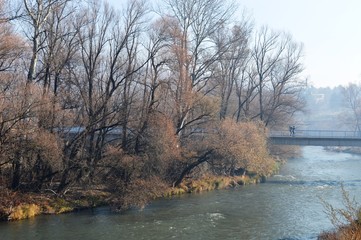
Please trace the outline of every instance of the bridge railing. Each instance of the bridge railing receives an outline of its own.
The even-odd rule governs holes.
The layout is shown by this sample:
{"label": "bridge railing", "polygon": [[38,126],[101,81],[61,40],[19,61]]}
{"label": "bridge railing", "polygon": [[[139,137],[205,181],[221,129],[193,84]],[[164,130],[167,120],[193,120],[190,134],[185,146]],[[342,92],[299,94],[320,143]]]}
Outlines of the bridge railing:
{"label": "bridge railing", "polygon": [[344,131],[324,130],[298,130],[296,129],[293,136],[290,131],[270,131],[270,137],[284,137],[288,136],[297,137],[320,138],[361,138],[361,132],[353,131]]}

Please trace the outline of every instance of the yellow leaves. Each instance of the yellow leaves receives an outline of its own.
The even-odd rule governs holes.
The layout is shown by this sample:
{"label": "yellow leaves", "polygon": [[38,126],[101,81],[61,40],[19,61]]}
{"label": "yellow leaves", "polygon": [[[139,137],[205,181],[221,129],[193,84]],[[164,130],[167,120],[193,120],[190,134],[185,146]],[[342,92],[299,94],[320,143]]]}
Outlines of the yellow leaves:
{"label": "yellow leaves", "polygon": [[251,122],[242,122],[238,123],[231,119],[226,119],[221,122],[213,139],[213,146],[216,150],[218,157],[225,163],[236,165],[235,168],[241,168],[267,175],[272,171],[274,165],[274,161],[269,155],[267,147],[267,134],[265,127],[259,123]]}
{"label": "yellow leaves", "polygon": [[16,206],[8,217],[9,220],[18,220],[30,218],[40,214],[41,210],[39,206],[35,204],[25,204],[17,206]]}

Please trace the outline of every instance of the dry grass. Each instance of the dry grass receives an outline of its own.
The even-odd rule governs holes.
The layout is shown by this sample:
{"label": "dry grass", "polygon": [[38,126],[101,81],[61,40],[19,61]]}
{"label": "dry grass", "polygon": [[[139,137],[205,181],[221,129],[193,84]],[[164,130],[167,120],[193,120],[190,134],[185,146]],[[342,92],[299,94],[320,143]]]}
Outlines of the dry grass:
{"label": "dry grass", "polygon": [[3,188],[0,192],[0,221],[12,221],[25,219],[34,217],[34,216],[42,214],[57,214],[74,211],[75,210],[89,208],[99,206],[105,204],[109,194],[104,192],[97,192],[87,191],[82,193],[78,193],[67,197],[66,199],[58,196],[46,194],[14,192]]}
{"label": "dry grass", "polygon": [[11,221],[24,219],[31,218],[37,215],[41,214],[41,208],[39,205],[33,204],[21,204],[11,209],[10,212],[9,216],[6,218]]}
{"label": "dry grass", "polygon": [[205,191],[210,191],[218,189],[223,189],[230,188],[242,185],[258,183],[259,179],[255,178],[251,178],[247,176],[236,176],[232,177],[224,176],[215,176],[209,175],[197,180],[186,180],[177,187],[169,188],[163,195],[164,197],[168,197],[182,194],[187,193],[199,193]]}

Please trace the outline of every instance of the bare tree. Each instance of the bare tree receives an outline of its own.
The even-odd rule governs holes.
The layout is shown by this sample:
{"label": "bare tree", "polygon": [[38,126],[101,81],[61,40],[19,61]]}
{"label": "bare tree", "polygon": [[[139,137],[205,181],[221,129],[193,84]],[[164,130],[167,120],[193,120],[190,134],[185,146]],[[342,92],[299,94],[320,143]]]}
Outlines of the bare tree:
{"label": "bare tree", "polygon": [[33,81],[36,76],[37,64],[38,62],[39,52],[44,45],[45,31],[44,27],[49,17],[54,10],[58,8],[62,8],[69,0],[23,0],[24,7],[25,11],[24,18],[25,22],[29,24],[29,32],[25,33],[31,42],[31,57],[28,72],[27,81]]}
{"label": "bare tree", "polygon": [[[17,60],[21,58],[26,49],[24,46],[25,44],[19,35],[15,33],[9,19],[5,21],[0,21],[0,72],[7,71],[14,71],[15,68],[17,68]],[[9,13],[6,13],[6,3],[4,0],[0,2],[0,16],[4,16],[2,17],[6,19]]]}
{"label": "bare tree", "polygon": [[[247,64],[249,51],[248,45],[251,29],[248,22],[244,22],[243,24],[236,25],[231,29],[226,28],[220,29],[217,35],[217,47],[220,49],[228,49],[216,63],[217,67],[217,71],[215,72],[217,84],[219,86],[220,100],[220,119],[225,119],[228,113],[229,103],[231,96],[235,93],[235,89],[237,81],[241,76],[243,70]],[[229,46],[224,46],[229,44]]]}
{"label": "bare tree", "polygon": [[[148,62],[150,55],[141,56],[141,49],[140,38],[145,22],[145,16],[148,12],[148,10],[145,6],[145,1],[130,1],[128,7],[123,15],[125,26],[128,26],[124,36],[125,41],[123,47],[125,51],[126,57],[124,60],[124,69],[125,73],[122,79],[122,107],[121,111],[122,137],[122,147],[127,150],[129,146],[128,136],[129,130],[129,125],[131,118],[134,98],[139,87],[138,85],[140,76],[139,72]],[[139,109],[135,109],[135,111],[139,111]],[[136,113],[137,117],[139,112]]]}
{"label": "bare tree", "polygon": [[[252,62],[255,73],[250,75],[257,84],[258,106],[259,110],[254,117],[257,117],[267,125],[270,124],[272,119],[277,111],[292,115],[296,111],[302,110],[302,105],[298,104],[300,100],[300,92],[304,86],[306,81],[299,76],[303,72],[302,59],[302,45],[293,42],[291,36],[272,31],[265,26],[256,35],[254,47],[252,51]],[[258,107],[255,104],[253,108]]]}
{"label": "bare tree", "polygon": [[302,98],[302,91],[306,86],[306,79],[299,75],[303,72],[304,68],[302,63],[303,51],[302,45],[294,42],[289,35],[285,37],[285,49],[280,60],[272,69],[270,81],[267,85],[266,101],[264,105],[265,112],[264,119],[265,126],[273,126],[281,124],[288,120],[291,120],[295,112],[300,112],[304,110],[305,106],[305,102]]}
{"label": "bare tree", "polygon": [[21,13],[22,9],[20,2],[16,0],[1,0],[0,3],[0,24],[4,23],[8,23],[18,19],[23,16],[22,11]]}
{"label": "bare tree", "polygon": [[237,122],[244,120],[248,120],[252,118],[251,107],[251,103],[255,100],[258,95],[257,93],[258,83],[256,79],[257,74],[255,72],[250,62],[252,58],[249,56],[246,60],[244,67],[242,67],[240,75],[235,83],[236,87],[237,104],[237,108],[234,113],[235,119],[236,117]]}
{"label": "bare tree", "polygon": [[168,85],[165,81],[164,75],[167,70],[165,66],[167,61],[169,61],[165,52],[167,48],[167,39],[165,27],[162,21],[154,21],[148,34],[149,40],[147,47],[148,56],[149,60],[146,65],[143,74],[143,81],[139,87],[143,87],[141,94],[141,102],[139,119],[139,123],[135,145],[135,152],[140,153],[142,146],[142,141],[143,135],[149,125],[149,121],[151,117],[155,112],[165,110],[159,108],[162,102],[167,98],[167,94],[161,94],[162,89],[167,89]]}
{"label": "bare tree", "polygon": [[[110,32],[114,23],[112,19],[115,17],[114,12],[109,6],[97,3],[94,0],[88,7],[79,12],[75,23],[76,40],[79,44],[79,60],[77,68],[72,69],[72,76],[74,87],[78,93],[78,103],[77,115],[75,119],[74,124],[83,128],[68,144],[68,148],[73,150],[69,151],[68,158],[68,163],[75,162],[72,158],[76,157],[76,152],[78,152],[80,158],[85,160],[79,162],[81,169],[78,179],[84,178],[90,181],[94,172],[97,158],[101,155],[103,140],[103,134],[97,134],[103,120],[102,110],[107,103],[102,100],[102,90],[104,89],[103,80],[105,78],[107,47],[107,43],[111,40]],[[61,188],[65,187],[65,180],[64,178],[58,191],[62,190]]]}
{"label": "bare tree", "polygon": [[271,31],[268,27],[262,27],[260,31],[256,34],[254,42],[254,46],[252,50],[252,57],[255,65],[255,69],[257,74],[258,88],[259,110],[259,117],[262,122],[264,119],[264,89],[267,81],[271,75],[272,69],[281,59],[281,55],[285,48],[284,43],[280,42],[280,33]]}
{"label": "bare tree", "polygon": [[115,129],[121,134],[121,145],[126,152],[130,143],[128,137],[130,126],[131,117],[137,116],[131,112],[135,103],[134,97],[137,89],[137,74],[147,61],[147,57],[143,58],[140,56],[139,39],[142,30],[143,18],[146,13],[145,5],[137,1],[130,1],[128,6],[121,16],[106,4],[100,4],[95,1],[84,12],[79,13],[76,25],[77,39],[79,43],[79,65],[72,70],[73,88],[79,94],[77,114],[74,124],[83,128],[69,144],[74,151],[69,151],[69,158],[79,155],[86,161],[81,161],[82,171],[78,176],[92,182],[98,163],[102,158],[105,148],[109,141],[105,138],[109,132]]}
{"label": "bare tree", "polygon": [[65,68],[72,60],[76,52],[77,41],[76,40],[76,30],[73,25],[73,21],[75,20],[75,11],[78,7],[76,5],[72,4],[68,1],[61,5],[54,7],[52,12],[49,15],[44,25],[44,46],[40,49],[39,53],[41,56],[41,65],[39,68],[39,81],[42,82],[44,89],[44,93],[51,91],[56,95],[58,94],[59,88],[61,81],[65,74]]}
{"label": "bare tree", "polygon": [[360,133],[361,129],[361,86],[360,84],[356,84],[350,83],[348,86],[343,88],[343,93],[346,105],[350,110],[350,111],[344,114],[344,118],[346,118],[346,124],[353,128]]}
{"label": "bare tree", "polygon": [[[12,189],[17,190],[23,185],[27,186],[28,190],[36,191],[40,189],[43,184],[49,181],[56,171],[60,170],[59,160],[61,157],[61,145],[55,135],[40,128],[37,123],[38,116],[49,107],[49,103],[42,98],[40,90],[37,86],[23,82],[19,76],[15,77],[6,83],[0,74],[1,94],[1,102],[0,107],[1,111],[0,120],[0,153],[1,157],[0,164],[0,169],[6,172],[9,177],[9,185]],[[5,79],[9,79],[9,74]]]}
{"label": "bare tree", "polygon": [[172,89],[174,96],[174,112],[177,129],[177,134],[181,134],[186,127],[203,121],[204,118],[209,117],[212,113],[208,111],[194,111],[193,107],[199,103],[203,95],[207,94],[211,89],[208,83],[212,75],[213,64],[222,57],[228,45],[224,44],[221,48],[217,48],[213,37],[216,34],[217,30],[227,24],[235,10],[234,4],[227,2],[216,0],[201,1],[191,0],[182,1],[168,0],[166,1],[168,13],[164,19],[166,25],[168,23],[169,33],[173,40],[169,43],[170,51],[175,60],[168,65],[171,73]]}

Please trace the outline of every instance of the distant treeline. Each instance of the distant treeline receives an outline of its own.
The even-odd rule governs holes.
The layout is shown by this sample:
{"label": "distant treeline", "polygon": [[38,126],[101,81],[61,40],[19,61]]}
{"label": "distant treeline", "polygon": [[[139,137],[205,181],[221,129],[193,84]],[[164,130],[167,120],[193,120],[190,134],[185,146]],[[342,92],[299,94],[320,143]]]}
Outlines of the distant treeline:
{"label": "distant treeline", "polygon": [[303,113],[297,115],[299,127],[306,129],[317,130],[342,130],[355,131],[360,128],[361,110],[360,106],[361,98],[361,88],[359,84],[353,84],[351,83],[345,86],[340,86],[332,88],[328,87],[318,88],[312,87],[307,87],[303,92],[303,96],[307,103],[307,107]]}

